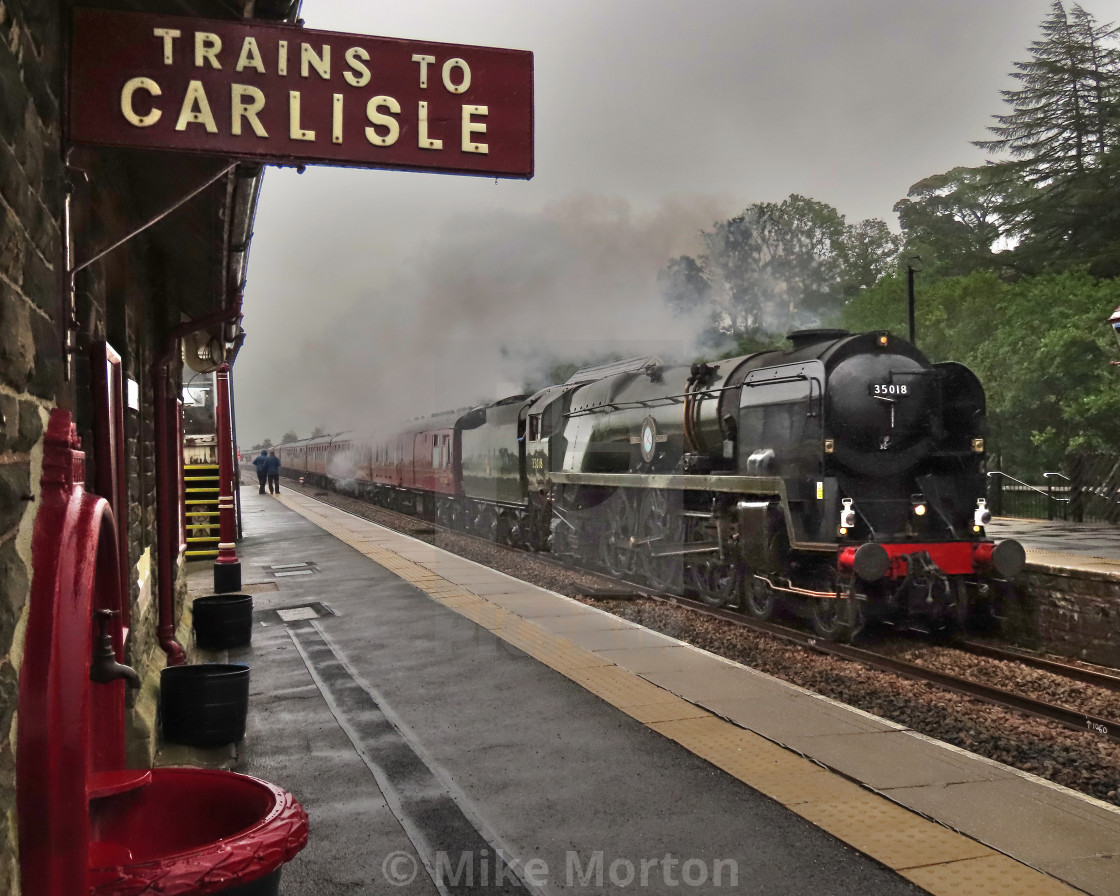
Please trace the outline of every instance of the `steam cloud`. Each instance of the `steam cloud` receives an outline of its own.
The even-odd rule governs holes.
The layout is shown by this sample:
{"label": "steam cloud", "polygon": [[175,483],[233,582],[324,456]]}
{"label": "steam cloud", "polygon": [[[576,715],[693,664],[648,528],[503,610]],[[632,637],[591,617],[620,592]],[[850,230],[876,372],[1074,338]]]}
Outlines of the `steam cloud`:
{"label": "steam cloud", "polygon": [[[316,362],[298,365],[303,374],[296,382],[285,383],[283,419],[293,421],[301,437],[319,423],[333,433],[343,429],[373,432],[422,415],[477,404],[520,391],[526,382],[543,383],[548,367],[557,361],[655,354],[666,360],[685,360],[691,357],[701,323],[672,315],[656,290],[655,275],[673,255],[698,252],[698,232],[731,212],[728,203],[712,198],[668,200],[653,212],[635,213],[627,201],[587,196],[546,207],[539,215],[499,211],[452,219],[419,255],[386,276],[353,268],[331,284],[347,293],[348,307],[315,333],[303,333],[300,355]],[[369,250],[366,265],[377,265],[376,249]],[[291,425],[285,423],[271,437],[275,439]],[[310,325],[323,318],[309,314]]]}

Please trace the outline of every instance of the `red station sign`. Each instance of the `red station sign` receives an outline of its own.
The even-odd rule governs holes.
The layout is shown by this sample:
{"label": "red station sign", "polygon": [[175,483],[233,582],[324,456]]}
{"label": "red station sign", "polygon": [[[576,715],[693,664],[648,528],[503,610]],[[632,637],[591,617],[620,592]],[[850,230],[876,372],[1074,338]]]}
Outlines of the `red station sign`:
{"label": "red station sign", "polygon": [[76,9],[70,69],[69,139],[77,143],[187,151],[282,164],[321,164],[525,178],[533,176],[533,57],[532,52],[324,32],[292,26]]}

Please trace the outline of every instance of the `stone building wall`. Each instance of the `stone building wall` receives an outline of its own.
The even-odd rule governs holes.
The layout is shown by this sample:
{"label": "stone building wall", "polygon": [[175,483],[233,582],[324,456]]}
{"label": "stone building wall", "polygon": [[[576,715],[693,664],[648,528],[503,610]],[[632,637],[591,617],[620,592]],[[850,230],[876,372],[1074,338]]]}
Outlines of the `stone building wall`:
{"label": "stone building wall", "polygon": [[26,619],[31,572],[31,539],[42,460],[42,437],[49,410],[56,405],[63,382],[58,296],[61,221],[64,192],[60,147],[60,13],[57,4],[40,0],[0,0],[0,893],[20,893],[15,805],[15,743],[22,626]]}
{"label": "stone building wall", "polygon": [[[136,216],[127,166],[105,153],[95,173],[64,168],[61,141],[63,66],[61,29],[67,3],[56,0],[0,0],[0,894],[20,894],[15,786],[18,682],[32,573],[31,540],[42,468],[43,436],[50,411],[57,406],[71,409],[87,456],[87,486],[95,481],[98,459],[93,434],[90,349],[98,340],[107,340],[121,356],[124,377],[134,383],[140,407],[124,409],[127,505],[117,531],[129,544],[128,580],[133,621],[124,661],[138,669],[145,683],[140,693],[129,693],[129,762],[150,762],[154,748],[159,672],[166,660],[157,638],[158,579],[153,360],[171,325],[180,319],[180,308],[159,291],[160,265],[144,233],[81,272],[76,279],[71,322],[61,233],[67,194],[75,207],[72,247],[75,260],[88,258],[135,227]],[[185,600],[185,577],[175,564],[177,619]],[[67,372],[64,338],[68,323],[72,330],[72,361]]]}
{"label": "stone building wall", "polygon": [[1004,626],[1006,634],[1025,646],[1045,652],[1120,669],[1120,576],[1103,572],[1073,572],[1056,570],[1032,563],[1021,577],[1015,589]]}

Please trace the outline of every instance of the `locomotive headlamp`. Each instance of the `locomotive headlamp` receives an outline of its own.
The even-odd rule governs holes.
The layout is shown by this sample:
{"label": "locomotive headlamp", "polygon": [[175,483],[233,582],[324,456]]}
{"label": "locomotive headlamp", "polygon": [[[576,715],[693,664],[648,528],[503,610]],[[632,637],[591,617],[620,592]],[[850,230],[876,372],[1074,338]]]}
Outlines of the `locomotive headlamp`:
{"label": "locomotive headlamp", "polygon": [[986,499],[981,498],[977,500],[977,506],[974,515],[974,531],[978,532],[991,521],[991,513],[986,504]]}
{"label": "locomotive headlamp", "polygon": [[840,515],[839,534],[843,535],[847,535],[849,530],[855,527],[857,521],[856,514],[852,506],[854,501],[848,497],[842,500],[843,506]]}
{"label": "locomotive headlamp", "polygon": [[878,338],[878,344],[883,347],[887,346],[888,342],[888,334],[881,334]]}
{"label": "locomotive headlamp", "polygon": [[983,453],[985,449],[985,443],[983,438],[976,438],[971,441],[971,448],[974,453]]}
{"label": "locomotive headlamp", "polygon": [[919,496],[912,498],[912,511],[916,517],[924,517],[928,511],[928,507],[924,500]]}

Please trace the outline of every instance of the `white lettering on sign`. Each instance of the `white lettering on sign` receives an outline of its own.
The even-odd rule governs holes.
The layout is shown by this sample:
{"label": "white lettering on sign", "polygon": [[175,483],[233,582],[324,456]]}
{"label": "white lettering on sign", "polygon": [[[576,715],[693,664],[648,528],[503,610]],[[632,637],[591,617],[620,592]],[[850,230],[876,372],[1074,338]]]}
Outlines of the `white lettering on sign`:
{"label": "white lettering on sign", "polygon": [[427,89],[427,69],[429,64],[433,64],[437,61],[434,56],[415,54],[411,57],[413,62],[419,63],[420,67],[419,78],[419,86],[423,89]]}
{"label": "white lettering on sign", "polygon": [[235,67],[235,72],[240,72],[247,68],[252,68],[262,74],[267,74],[266,69],[255,38],[247,36],[243,42],[241,52]]}
{"label": "white lettering on sign", "polygon": [[299,91],[289,91],[289,135],[292,140],[315,141],[315,131],[302,129],[300,122],[300,104],[301,96]]}
{"label": "white lettering on sign", "polygon": [[485,134],[487,125],[483,122],[472,122],[472,115],[484,116],[488,114],[488,106],[463,105],[462,110],[462,140],[461,147],[462,151],[485,154],[489,151],[487,143],[476,143],[471,140],[471,134]]}
{"label": "white lettering on sign", "polygon": [[309,70],[313,67],[323,80],[330,80],[330,45],[322,45],[322,54],[316,54],[314,48],[308,44],[301,43],[301,77],[305,78],[309,77]]}
{"label": "white lettering on sign", "polygon": [[242,132],[242,121],[247,119],[257,138],[267,138],[267,132],[259,120],[258,113],[264,108],[266,100],[262,91],[255,86],[238,84],[233,84],[231,88],[232,108],[231,133],[239,136]]}
{"label": "white lettering on sign", "polygon": [[221,66],[217,57],[222,47],[222,41],[218,35],[207,32],[195,32],[195,57],[194,64],[196,68],[204,67],[204,62],[209,62],[214,69],[220,70]]}
{"label": "white lettering on sign", "polygon": [[371,76],[369,69],[364,63],[370,61],[370,53],[362,47],[350,47],[344,55],[345,60],[350,67],[351,71],[344,71],[343,77],[351,87],[362,87],[369,83]]}
{"label": "white lettering on sign", "polygon": [[[243,136],[247,124],[257,138],[268,139],[268,134],[259,116],[267,104],[266,94],[257,86],[234,83],[231,87],[229,134]],[[394,97],[379,95],[368,100],[365,105],[368,126],[364,127],[365,137],[371,145],[388,147],[399,140],[401,105]],[[164,94],[157,81],[144,77],[129,79],[123,86],[120,97],[120,108],[125,120],[137,128],[151,127],[161,119],[163,111],[152,102],[150,112],[137,111],[137,93],[145,93],[153,99]],[[191,80],[182,100],[175,130],[184,132],[191,124],[201,124],[208,133],[218,134],[220,130],[202,81]],[[489,114],[489,106],[465,104],[461,106],[461,129],[460,150],[466,153],[489,154],[489,145],[474,138],[487,133],[487,123],[479,120]],[[289,90],[289,138],[312,143],[317,139],[316,131],[302,127],[301,92]],[[443,139],[431,135],[429,105],[426,101],[419,101],[417,115],[417,144],[420,149],[439,151],[444,147]],[[344,135],[345,107],[344,94],[332,94],[331,141],[341,145]],[[146,104],[140,99],[141,109]]]}
{"label": "white lettering on sign", "polygon": [[202,124],[208,133],[218,133],[218,129],[212,113],[205,91],[201,82],[197,80],[191,80],[185,93],[178,120],[175,127],[176,131],[185,131],[188,124]]}
{"label": "white lettering on sign", "polygon": [[[399,124],[393,116],[401,113],[401,106],[393,97],[377,96],[369,100],[366,107],[367,118],[372,126],[365,128],[365,136],[372,145],[381,146],[390,146],[396,143],[399,136]],[[388,128],[387,133],[380,135],[376,129],[378,125]],[[385,115],[380,112],[380,108],[387,108],[391,114]]]}
{"label": "white lettering on sign", "polygon": [[153,107],[152,111],[145,115],[138,114],[133,105],[133,95],[138,90],[143,90],[156,97],[161,96],[161,90],[158,84],[151,79],[144,77],[136,77],[127,81],[122,89],[121,98],[121,111],[127,121],[137,127],[148,127],[158,122],[162,115],[161,110]]}
{"label": "white lettering on sign", "polygon": [[155,36],[161,38],[163,42],[163,60],[165,65],[171,65],[173,62],[173,40],[181,36],[181,32],[179,29],[159,28],[153,29]]}
{"label": "white lettering on sign", "polygon": [[343,141],[342,118],[343,108],[343,95],[339,94],[333,94],[332,121],[332,141],[337,144],[341,144]]}
{"label": "white lettering on sign", "polygon": [[[471,75],[469,67],[465,61],[459,58],[453,58],[444,63],[442,70],[443,84],[448,91],[454,94],[464,93],[470,87]],[[452,76],[456,69],[460,72],[458,85],[454,83]]]}
{"label": "white lettering on sign", "polygon": [[418,145],[420,149],[435,150],[441,150],[444,142],[440,139],[429,138],[428,102],[424,101],[420,101],[418,105]]}

